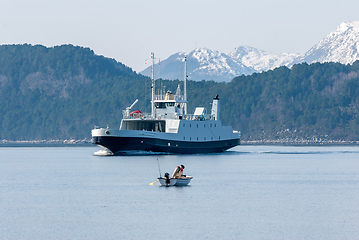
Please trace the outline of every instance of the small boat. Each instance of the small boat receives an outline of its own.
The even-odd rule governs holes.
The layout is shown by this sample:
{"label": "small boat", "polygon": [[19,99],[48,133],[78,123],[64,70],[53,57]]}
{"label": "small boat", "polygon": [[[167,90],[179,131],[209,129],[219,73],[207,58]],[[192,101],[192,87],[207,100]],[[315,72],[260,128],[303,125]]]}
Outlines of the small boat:
{"label": "small boat", "polygon": [[163,186],[187,186],[190,182],[193,177],[191,176],[183,176],[179,178],[169,178],[167,174],[167,177],[165,174],[165,177],[159,177],[158,179],[162,187]]}

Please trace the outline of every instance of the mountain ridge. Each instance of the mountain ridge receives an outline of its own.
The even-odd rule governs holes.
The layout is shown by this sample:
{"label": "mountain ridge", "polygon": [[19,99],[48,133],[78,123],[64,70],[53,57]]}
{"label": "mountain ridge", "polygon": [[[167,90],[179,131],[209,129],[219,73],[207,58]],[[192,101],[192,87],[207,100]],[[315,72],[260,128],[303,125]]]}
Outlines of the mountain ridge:
{"label": "mountain ridge", "polygon": [[335,30],[330,33],[323,39],[317,44],[307,51],[303,56],[298,58],[293,61],[293,65],[295,63],[307,62],[308,63],[318,62],[322,63],[327,62],[338,62],[344,64],[352,64],[354,61],[359,60],[359,21],[355,22],[344,22],[339,25]]}
{"label": "mountain ridge", "polygon": [[[239,46],[227,54],[205,48],[197,48],[188,53],[178,53],[172,55],[168,58],[162,61],[161,74],[160,78],[169,79],[182,79],[184,75],[183,72],[183,67],[179,66],[182,61],[178,59],[178,56],[184,57],[186,55],[194,61],[187,63],[187,74],[190,79],[199,81],[202,80],[213,80],[219,82],[223,81],[227,82],[231,81],[234,77],[242,75],[249,75],[255,72],[262,72],[274,69],[281,66],[286,66],[290,67],[303,62],[309,63],[320,62],[337,62],[345,64],[350,64],[359,59],[359,21],[343,22],[318,43],[311,48],[304,54],[294,53],[273,53],[248,46]],[[150,76],[150,67],[140,72],[140,73],[146,76]],[[160,68],[155,66],[155,72]],[[167,66],[173,71],[166,70]],[[177,56],[174,61],[174,55]],[[182,76],[176,78],[175,76]]]}
{"label": "mountain ridge", "polygon": [[[190,79],[199,79],[203,80],[207,78],[207,76],[211,76],[212,80],[219,81],[224,78],[227,79],[232,79],[235,77],[244,73],[247,75],[252,74],[255,70],[240,63],[225,54],[215,50],[211,50],[207,48],[197,48],[188,53],[179,52],[172,55],[154,66],[155,74],[158,78],[171,79],[184,79],[184,57],[187,56],[187,74]],[[151,76],[152,66],[151,66],[140,72],[142,75]]]}

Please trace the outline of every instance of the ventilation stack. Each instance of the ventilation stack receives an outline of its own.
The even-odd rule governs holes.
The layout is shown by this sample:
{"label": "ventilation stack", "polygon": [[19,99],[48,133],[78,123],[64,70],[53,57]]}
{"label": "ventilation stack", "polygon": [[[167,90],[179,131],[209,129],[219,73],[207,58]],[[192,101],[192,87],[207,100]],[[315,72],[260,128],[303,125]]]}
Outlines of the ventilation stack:
{"label": "ventilation stack", "polygon": [[214,120],[219,120],[220,113],[219,106],[219,98],[217,94],[213,100],[212,106],[211,115]]}

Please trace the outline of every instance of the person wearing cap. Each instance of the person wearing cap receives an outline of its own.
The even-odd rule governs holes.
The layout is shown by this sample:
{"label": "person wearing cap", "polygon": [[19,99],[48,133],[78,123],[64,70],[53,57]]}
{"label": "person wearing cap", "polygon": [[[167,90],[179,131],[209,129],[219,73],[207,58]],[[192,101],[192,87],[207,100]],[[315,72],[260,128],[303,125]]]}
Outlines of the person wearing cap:
{"label": "person wearing cap", "polygon": [[184,165],[179,165],[181,166],[177,166],[174,171],[172,177],[173,178],[178,178],[182,176],[183,176],[183,171],[185,167]]}

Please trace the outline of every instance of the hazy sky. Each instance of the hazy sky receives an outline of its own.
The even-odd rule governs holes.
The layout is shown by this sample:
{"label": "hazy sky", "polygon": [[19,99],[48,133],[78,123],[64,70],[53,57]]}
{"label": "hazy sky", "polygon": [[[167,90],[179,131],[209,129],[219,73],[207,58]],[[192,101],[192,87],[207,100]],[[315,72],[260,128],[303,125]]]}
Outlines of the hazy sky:
{"label": "hazy sky", "polygon": [[47,46],[53,46],[65,44],[72,44],[91,48],[97,54],[112,58],[132,68],[136,71],[140,71],[147,67],[144,63],[146,58],[150,60],[150,53],[155,51],[155,56],[163,60],[178,52],[189,52],[198,47],[204,47],[228,54],[238,46],[245,45],[276,53],[304,53],[317,43],[344,21],[359,21],[359,0],[221,0],[217,1],[207,0],[103,0],[99,1],[85,0],[0,0],[0,44],[39,44]]}

